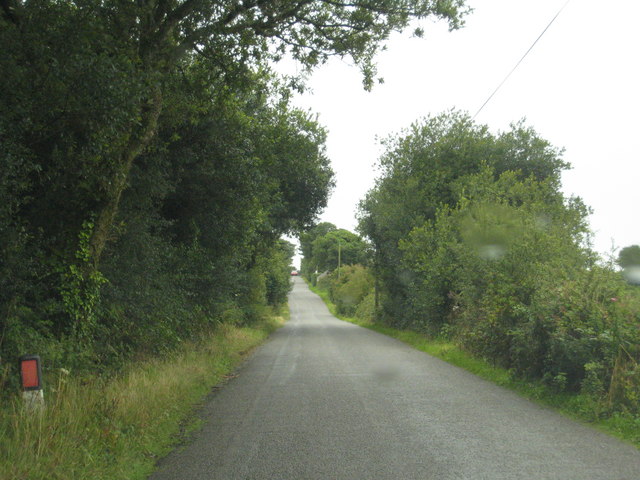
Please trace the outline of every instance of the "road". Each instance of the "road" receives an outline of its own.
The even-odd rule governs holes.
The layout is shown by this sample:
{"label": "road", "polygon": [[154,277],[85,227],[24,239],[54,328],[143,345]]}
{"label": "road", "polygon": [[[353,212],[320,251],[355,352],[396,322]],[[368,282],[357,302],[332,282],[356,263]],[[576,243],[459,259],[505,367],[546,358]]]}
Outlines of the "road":
{"label": "road", "polygon": [[479,480],[483,479],[640,480],[640,450],[573,421],[390,338],[333,318],[318,297],[310,292],[302,280],[297,278],[290,298],[291,320],[251,356],[234,379],[216,392],[201,412],[206,424],[190,443],[162,460],[151,480],[237,480],[390,479]]}

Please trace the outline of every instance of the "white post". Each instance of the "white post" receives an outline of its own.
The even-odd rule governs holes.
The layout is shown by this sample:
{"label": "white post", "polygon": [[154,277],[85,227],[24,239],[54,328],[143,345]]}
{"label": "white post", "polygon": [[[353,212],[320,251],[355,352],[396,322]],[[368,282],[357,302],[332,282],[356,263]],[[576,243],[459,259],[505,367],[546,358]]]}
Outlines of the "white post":
{"label": "white post", "polygon": [[29,411],[38,411],[42,410],[45,404],[43,390],[42,389],[38,390],[31,390],[23,391],[22,394],[25,409]]}

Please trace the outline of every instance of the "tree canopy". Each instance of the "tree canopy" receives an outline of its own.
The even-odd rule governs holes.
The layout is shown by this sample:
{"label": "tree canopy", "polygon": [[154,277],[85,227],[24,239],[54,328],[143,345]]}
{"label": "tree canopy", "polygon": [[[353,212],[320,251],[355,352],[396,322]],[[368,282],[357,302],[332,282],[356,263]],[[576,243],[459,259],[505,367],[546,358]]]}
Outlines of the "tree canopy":
{"label": "tree canopy", "polygon": [[[537,182],[541,186],[539,192],[543,203],[563,204],[562,195],[558,192],[561,171],[568,166],[561,158],[561,151],[555,148],[522,123],[512,125],[511,130],[494,136],[486,126],[475,124],[468,115],[457,111],[450,111],[415,123],[409,130],[384,140],[386,150],[380,158],[382,175],[359,205],[359,231],[372,242],[374,249],[374,266],[385,293],[383,305],[388,315],[398,316],[398,312],[407,312],[407,318],[413,315],[407,308],[407,287],[415,281],[415,274],[404,266],[400,245],[415,229],[434,222],[446,211],[468,203],[469,199],[495,190],[488,180],[486,184],[468,183],[468,179],[481,174],[497,181],[504,172],[510,172],[510,183]],[[586,221],[577,212],[576,221],[571,224],[577,236],[586,229]],[[574,207],[582,213],[579,200],[574,200]],[[516,204],[525,201],[515,198],[507,201]]]}
{"label": "tree canopy", "polygon": [[349,265],[362,264],[366,263],[367,255],[367,244],[356,234],[344,229],[337,229],[315,239],[313,243],[313,251],[312,264],[317,272],[333,271],[340,265]]}
{"label": "tree canopy", "polygon": [[[562,160],[562,153],[522,122],[512,125],[510,131],[494,134],[462,113],[453,111],[419,121],[403,134],[388,139],[381,159],[382,175],[360,204],[359,229],[373,244],[373,271],[379,302],[371,301],[371,294],[364,296],[354,311],[365,318],[422,331],[461,344],[465,349],[508,369],[520,378],[536,378],[559,390],[584,393],[604,409],[639,412],[636,372],[640,357],[638,327],[640,298],[633,283],[640,277],[634,267],[625,268],[624,275],[602,263],[589,246],[588,209],[579,198],[565,198],[560,189],[560,172],[569,166]],[[639,246],[621,250],[619,265],[634,265]],[[344,291],[356,292],[361,281],[339,287]]]}
{"label": "tree canopy", "polygon": [[160,352],[223,321],[249,321],[258,317],[260,307],[282,303],[290,249],[279,241],[280,235],[304,232],[314,224],[333,186],[333,174],[325,150],[326,133],[311,114],[291,107],[291,89],[301,82],[278,79],[269,65],[288,54],[310,70],[333,56],[350,57],[361,68],[367,88],[375,78],[374,57],[392,32],[405,29],[415,18],[438,17],[458,29],[466,12],[463,0],[272,1],[256,0],[102,0],[64,1],[0,0],[0,72],[0,288],[0,354],[4,360],[37,349],[50,366],[111,365],[139,350]]}

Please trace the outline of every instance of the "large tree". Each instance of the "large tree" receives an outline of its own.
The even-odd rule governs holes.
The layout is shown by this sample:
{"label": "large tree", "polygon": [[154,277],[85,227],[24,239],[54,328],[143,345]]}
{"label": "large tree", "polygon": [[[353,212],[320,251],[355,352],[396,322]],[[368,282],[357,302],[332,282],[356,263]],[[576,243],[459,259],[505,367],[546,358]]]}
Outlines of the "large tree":
{"label": "large tree", "polygon": [[311,263],[317,272],[333,271],[342,265],[349,265],[362,264],[366,263],[367,257],[367,245],[360,236],[344,229],[336,229],[316,238],[313,243],[313,255]]}
{"label": "large tree", "polygon": [[[122,193],[127,186],[132,165],[151,143],[157,131],[161,112],[167,105],[167,82],[187,61],[197,56],[207,61],[214,71],[233,82],[238,71],[281,57],[287,52],[307,67],[317,66],[332,55],[350,56],[363,71],[365,86],[371,86],[375,72],[373,58],[391,32],[404,29],[413,20],[433,16],[447,20],[451,28],[458,28],[464,13],[464,0],[379,0],[348,2],[332,0],[230,0],[222,1],[200,0],[120,0],[69,2],[44,2],[2,0],[0,20],[3,32],[3,43],[15,60],[9,72],[29,83],[38,84],[53,76],[59,96],[66,99],[56,113],[68,117],[77,101],[76,90],[89,87],[102,100],[103,91],[109,91],[108,102],[91,109],[104,113],[107,123],[88,119],[75,129],[91,149],[104,144],[105,133],[109,135],[108,148],[98,148],[91,161],[104,172],[99,181],[95,203],[89,207],[96,215],[90,241],[91,262],[97,266],[115,221]],[[48,138],[49,156],[56,149],[59,138]],[[70,178],[70,183],[74,188],[82,179]],[[85,105],[77,105],[81,112],[89,110]],[[92,124],[102,130],[96,133],[91,131]],[[35,66],[38,71],[30,71],[29,65]],[[66,77],[55,78],[61,71]]]}
{"label": "large tree", "polygon": [[300,250],[302,255],[301,266],[301,271],[302,275],[310,279],[311,275],[315,273],[317,268],[314,262],[314,252],[313,248],[315,240],[320,237],[325,235],[329,232],[337,230],[337,227],[333,224],[329,222],[322,222],[306,230],[299,234],[300,246]]}
{"label": "large tree", "polygon": [[552,187],[549,192],[554,195],[560,184],[560,172],[568,166],[561,158],[562,152],[537,135],[535,131],[521,123],[516,124],[508,131],[495,135],[484,125],[477,124],[465,113],[451,111],[416,122],[410,129],[385,141],[386,150],[381,157],[382,176],[360,204],[359,219],[359,231],[372,242],[374,249],[374,269],[384,301],[382,305],[388,317],[410,316],[407,295],[416,275],[403,264],[400,242],[408,237],[413,229],[436,219],[437,212],[444,207],[456,207],[461,197],[470,196],[476,192],[465,190],[460,181],[463,177],[477,174],[488,166],[497,179],[504,171],[513,171],[517,179],[533,178],[537,181],[549,183]]}
{"label": "large tree", "polygon": [[[325,133],[308,114],[291,109],[269,73],[269,64],[287,53],[310,69],[334,55],[351,57],[363,72],[366,87],[375,77],[373,58],[391,32],[405,29],[413,19],[435,15],[457,29],[465,12],[462,0],[378,0],[347,2],[331,0],[0,0],[0,72],[0,264],[0,349],[30,340],[24,331],[60,338],[80,331],[93,332],[122,322],[122,345],[133,344],[142,324],[166,317],[168,333],[184,317],[184,325],[211,311],[228,311],[237,299],[251,297],[252,287],[240,288],[249,273],[261,270],[281,232],[296,232],[310,226],[325,203],[333,179],[323,147]],[[100,294],[106,292],[109,300],[100,306]],[[172,314],[153,315],[164,308]]]}

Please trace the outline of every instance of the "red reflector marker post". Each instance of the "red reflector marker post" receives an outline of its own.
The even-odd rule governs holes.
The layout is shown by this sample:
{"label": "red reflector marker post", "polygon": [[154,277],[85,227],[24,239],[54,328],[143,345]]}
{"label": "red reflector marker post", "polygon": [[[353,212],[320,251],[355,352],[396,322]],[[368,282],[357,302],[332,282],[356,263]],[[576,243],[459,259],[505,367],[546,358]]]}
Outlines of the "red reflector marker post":
{"label": "red reflector marker post", "polygon": [[25,404],[26,408],[41,408],[44,404],[44,398],[42,386],[42,379],[40,359],[39,355],[25,355],[19,358],[20,368],[21,382]]}

